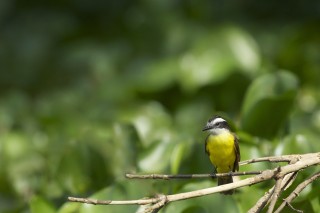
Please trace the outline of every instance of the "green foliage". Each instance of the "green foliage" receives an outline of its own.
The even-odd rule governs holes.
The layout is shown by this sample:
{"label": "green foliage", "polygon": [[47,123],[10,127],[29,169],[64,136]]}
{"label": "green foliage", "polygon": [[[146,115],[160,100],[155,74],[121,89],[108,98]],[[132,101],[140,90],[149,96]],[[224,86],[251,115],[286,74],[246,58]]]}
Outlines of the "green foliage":
{"label": "green foliage", "polygon": [[[271,138],[275,137],[281,127],[291,111],[296,95],[298,87],[298,83],[295,76],[287,72],[280,71],[275,73],[269,73],[254,80],[247,91],[242,110],[242,129],[247,132],[257,136]],[[266,125],[265,128],[261,128],[261,120]]]}
{"label": "green foliage", "polygon": [[[204,141],[206,136],[201,130],[210,117],[217,114],[225,117],[239,137],[242,160],[270,155],[277,155],[320,151],[320,100],[319,89],[320,33],[317,21],[318,12],[314,3],[303,4],[292,2],[290,12],[298,14],[296,20],[284,16],[288,11],[282,11],[281,3],[258,3],[235,4],[228,1],[222,6],[217,2],[173,1],[95,1],[89,4],[83,1],[48,1],[44,4],[38,1],[23,2],[5,0],[0,2],[1,39],[0,66],[0,212],[56,212],[65,213],[88,212],[136,212],[139,206],[97,206],[66,202],[68,196],[90,197],[100,199],[137,199],[162,193],[171,194],[209,187],[217,184],[211,180],[161,181],[140,181],[126,180],[123,174],[128,172],[149,173],[213,173],[213,168],[204,152]],[[160,211],[164,213],[183,212],[246,212],[269,187],[272,183],[265,183],[239,189],[235,195],[227,197],[218,194],[174,203]],[[307,212],[319,212],[318,181],[306,188],[293,205]],[[269,169],[273,165],[262,163],[240,167],[241,171]],[[295,186],[314,172],[316,167],[299,173]]]}
{"label": "green foliage", "polygon": [[52,207],[52,205],[51,204],[47,202],[42,198],[35,196],[31,199],[30,204],[30,208],[32,213],[43,212],[53,213],[57,211]]}

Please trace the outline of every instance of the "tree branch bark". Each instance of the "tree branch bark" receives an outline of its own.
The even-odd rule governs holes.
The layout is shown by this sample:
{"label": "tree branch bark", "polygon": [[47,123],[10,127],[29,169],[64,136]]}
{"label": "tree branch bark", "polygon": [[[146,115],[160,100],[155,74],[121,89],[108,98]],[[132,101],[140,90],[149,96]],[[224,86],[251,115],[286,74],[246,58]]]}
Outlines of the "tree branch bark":
{"label": "tree branch bark", "polygon": [[[275,212],[276,213],[282,212],[280,211],[287,205],[289,206],[290,204],[299,194],[306,186],[310,184],[318,178],[320,177],[320,172],[318,172],[314,174],[306,180],[298,185],[295,189],[284,201],[278,208]],[[293,207],[291,206],[290,206],[291,208]]]}
{"label": "tree branch bark", "polygon": [[[79,198],[69,197],[68,200],[72,202],[78,202],[97,205],[153,205],[144,212],[156,212],[164,206],[171,202],[193,198],[230,190],[246,186],[250,186],[273,178],[277,180],[275,186],[269,190],[269,192],[261,199],[257,203],[249,212],[259,212],[271,199],[271,203],[269,207],[269,212],[273,211],[275,204],[279,197],[280,192],[295,178],[297,172],[306,168],[320,164],[320,152],[318,153],[313,153],[301,155],[291,155],[267,157],[249,160],[241,162],[240,165],[244,165],[246,164],[266,161],[271,162],[287,162],[291,164],[272,169],[261,171],[261,174],[256,175],[233,183],[197,190],[188,192],[169,195],[161,195],[155,198],[123,201],[115,201],[107,200],[101,201],[88,198]],[[278,209],[283,205],[292,201],[303,189],[305,187],[320,176],[319,172],[309,179],[300,184]],[[242,172],[238,173],[217,174],[216,177],[220,175],[231,176],[248,174],[248,172]],[[144,175],[140,177],[154,179],[155,175],[150,175],[146,176]],[[171,179],[166,175],[162,175],[161,179]],[[187,175],[187,178],[193,178],[197,175]],[[211,178],[211,173],[205,176]],[[129,178],[133,178],[129,174]],[[180,175],[181,177],[186,175]],[[199,177],[204,178],[201,175]]]}
{"label": "tree branch bark", "polygon": [[175,175],[167,174],[142,174],[144,175],[138,174],[126,174],[125,177],[129,179],[161,179],[165,180],[174,179],[183,179],[202,178],[213,178],[229,176],[235,176],[254,175],[260,174],[263,172],[261,171],[250,171],[248,172],[232,172],[228,173],[208,174],[179,174]]}

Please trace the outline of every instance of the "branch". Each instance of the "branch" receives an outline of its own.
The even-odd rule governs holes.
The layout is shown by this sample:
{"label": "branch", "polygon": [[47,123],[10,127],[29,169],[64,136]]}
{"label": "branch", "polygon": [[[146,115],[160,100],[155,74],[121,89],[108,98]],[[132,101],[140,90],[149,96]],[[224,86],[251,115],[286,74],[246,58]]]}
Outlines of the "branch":
{"label": "branch", "polygon": [[[236,172],[212,174],[179,174],[175,175],[163,174],[148,174],[142,175],[136,174],[132,174],[128,173],[124,176],[129,179],[166,179],[164,180],[173,179],[182,179],[203,178],[213,178],[229,176],[238,176],[251,175],[260,174],[263,172],[261,171],[251,171],[247,172]],[[291,164],[296,162],[300,159],[302,155],[284,155],[282,156],[277,156],[265,157],[247,160],[239,162],[240,167],[241,166],[254,163],[261,162],[275,162],[273,163],[286,162],[291,163]],[[309,153],[311,154],[306,154],[302,156],[308,157],[310,155],[314,155],[314,153]]]}
{"label": "branch", "polygon": [[100,200],[89,198],[84,198],[68,197],[68,200],[72,202],[77,202],[89,204],[98,205],[144,205],[156,203],[160,201],[162,199],[160,198],[151,198],[147,199],[131,200],[116,201],[108,200]]}
{"label": "branch", "polygon": [[290,174],[287,174],[284,178],[282,182],[283,183],[281,187],[281,190],[285,191],[288,187],[289,188],[296,178],[298,173],[298,171],[296,172],[294,172]]}
{"label": "branch", "polygon": [[[277,163],[281,162],[294,163],[298,161],[301,157],[302,155],[298,155],[294,154],[296,155],[290,155],[274,156],[264,157],[253,159],[251,159],[239,162],[239,164],[240,166],[249,164],[259,162],[268,162]],[[312,155],[315,153],[310,153],[308,154],[304,154],[303,156]]]}
{"label": "branch", "polygon": [[[318,178],[320,177],[320,172],[317,172],[306,180],[298,185],[295,189],[284,201],[278,208],[275,212],[281,212],[281,211],[285,206],[286,205],[290,206],[290,204],[292,201],[292,200],[296,198],[299,194],[306,186],[310,184]],[[292,205],[291,207],[293,208]]]}
{"label": "branch", "polygon": [[268,209],[267,213],[272,213],[275,206],[276,202],[278,199],[281,192],[281,185],[283,178],[280,178],[276,180],[276,183],[274,189],[273,194],[271,198],[271,202]]}
{"label": "branch", "polygon": [[303,211],[301,210],[296,209],[289,203],[286,204],[294,211],[298,212],[299,213],[303,213]]}
{"label": "branch", "polygon": [[248,213],[262,212],[260,211],[263,209],[270,199],[274,191],[275,186],[273,186],[273,187],[269,189],[269,190],[264,196],[259,199],[255,206],[253,206],[249,211],[248,209]]}
{"label": "branch", "polygon": [[[286,181],[278,182],[281,187],[277,186],[271,191],[267,197],[270,197],[272,193],[275,196],[272,192],[279,191],[284,187],[288,185],[288,182],[292,179],[292,174],[304,169],[308,167],[320,164],[320,152],[316,153],[301,155],[291,155],[275,157],[269,157],[270,162],[287,162],[291,163],[291,164],[280,167],[273,169],[262,171],[262,173],[252,177],[232,183],[188,192],[170,195],[162,195],[156,198],[122,201],[110,201],[112,200],[101,201],[93,199],[68,197],[68,200],[74,202],[79,202],[91,204],[112,205],[130,205],[134,204],[138,205],[142,205],[153,204],[146,212],[156,212],[165,205],[171,202],[175,201],[188,199],[207,195],[211,194],[230,190],[246,186],[250,186],[274,178],[279,179],[283,179],[287,174],[291,175]],[[267,161],[267,158],[260,158],[255,160],[245,161],[242,165],[249,163],[256,162]],[[301,189],[297,187],[297,188],[293,195],[297,194],[309,183],[305,183],[304,187]],[[291,201],[288,196],[287,202]],[[233,175],[231,174],[227,173],[229,175]]]}
{"label": "branch", "polygon": [[[275,188],[275,186],[273,186],[273,187],[269,189],[269,191],[265,193],[265,195],[261,197],[258,201],[248,212],[248,213],[261,212],[262,209],[267,205],[270,200],[270,199],[274,192]],[[283,179],[281,183],[281,191],[286,190],[286,189],[293,181],[296,177],[297,176],[297,172],[293,172],[286,175]]]}
{"label": "branch", "polygon": [[183,179],[202,178],[213,178],[229,176],[236,176],[253,175],[260,174],[263,172],[261,171],[251,171],[247,172],[235,172],[225,173],[221,173],[215,174],[217,173],[209,174],[179,174],[175,175],[165,174],[146,174],[142,175],[136,174],[126,174],[125,177],[129,179],[162,179],[166,180],[173,179]]}

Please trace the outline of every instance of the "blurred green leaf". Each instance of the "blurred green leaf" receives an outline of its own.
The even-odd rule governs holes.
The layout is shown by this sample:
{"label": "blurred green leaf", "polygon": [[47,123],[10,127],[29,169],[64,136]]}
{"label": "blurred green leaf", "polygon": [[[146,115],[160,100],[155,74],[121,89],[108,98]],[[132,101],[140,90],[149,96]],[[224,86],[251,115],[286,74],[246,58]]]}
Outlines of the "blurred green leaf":
{"label": "blurred green leaf", "polygon": [[186,142],[181,142],[183,143],[179,143],[176,145],[174,147],[171,154],[170,163],[171,173],[176,174],[178,173],[182,162],[182,159],[186,156],[188,156],[188,152],[190,152],[189,147],[190,149],[190,144],[189,144]]}
{"label": "blurred green leaf", "polygon": [[[235,199],[237,203],[237,205],[240,210],[240,212],[246,212],[254,206],[260,197],[261,197],[265,194],[268,189],[269,186],[265,187],[261,187],[261,184],[257,185],[254,185],[249,187],[245,187],[238,189],[237,189],[236,193],[238,193]],[[254,197],[250,196],[247,195],[253,194],[255,195]]]}
{"label": "blurred green leaf", "polygon": [[246,94],[242,109],[242,120],[241,124],[242,130],[246,131],[251,134],[257,136],[269,138],[275,137],[288,117],[289,114],[292,109],[298,87],[298,79],[290,73],[285,71],[279,71],[261,76],[253,81]]}
{"label": "blurred green leaf", "polygon": [[120,115],[120,119],[133,124],[135,128],[142,143],[142,147],[147,147],[151,145],[155,142],[163,139],[166,135],[170,134],[170,130],[172,119],[165,109],[160,103],[156,102],[150,102],[142,105],[138,107],[133,110],[130,107],[130,111],[128,113],[124,112]]}
{"label": "blurred green leaf", "polygon": [[[176,58],[167,58],[169,59],[158,60],[155,62],[141,62],[137,64],[133,67],[131,67],[131,71],[128,77],[130,79],[130,83],[133,84],[134,88],[138,90],[143,92],[150,93],[162,90],[171,86],[176,80],[176,70],[178,70],[178,63]],[[145,82],[142,85],[141,82]]]}
{"label": "blurred green leaf", "polygon": [[[311,201],[311,202],[313,209],[314,212],[319,212],[320,211],[320,207],[319,196],[315,195],[315,196]],[[318,183],[318,189],[319,187],[320,183],[319,185]],[[315,192],[314,194],[316,194]]]}
{"label": "blurred green leaf", "polygon": [[193,212],[200,213],[205,213],[209,212],[205,210],[206,209],[201,206],[190,206],[190,207],[183,210],[182,212],[185,213],[195,213]]}
{"label": "blurred green leaf", "polygon": [[73,202],[65,202],[67,203],[63,204],[57,212],[60,213],[78,213],[80,208],[81,208],[82,204]]}
{"label": "blurred green leaf", "polygon": [[223,32],[223,36],[225,35],[226,39],[226,43],[227,43],[231,51],[232,55],[237,63],[237,64],[242,71],[250,75],[257,73],[260,66],[260,54],[258,45],[254,39],[252,38],[250,34],[240,28],[239,28],[233,26],[226,28]]}
{"label": "blurred green leaf", "polygon": [[53,206],[52,204],[51,204],[41,197],[37,196],[33,196],[30,202],[30,208],[32,213],[44,213],[42,212],[51,213],[55,213],[56,211]]}
{"label": "blurred green leaf", "polygon": [[318,136],[313,132],[309,130],[305,130],[303,131],[299,131],[299,133],[292,134],[283,139],[277,146],[275,150],[275,154],[280,155],[284,155],[288,154],[299,153],[304,154],[314,152],[315,150],[319,150],[320,147],[319,144]]}
{"label": "blurred green leaf", "polygon": [[86,190],[89,185],[89,176],[87,168],[89,163],[88,159],[85,155],[87,151],[85,146],[79,144],[71,146],[65,148],[64,152],[60,161],[57,173],[57,177],[59,181],[64,187],[66,189],[73,194],[82,193]]}
{"label": "blurred green leaf", "polygon": [[173,149],[174,145],[172,141],[172,136],[168,134],[163,136],[163,140],[160,140],[155,143],[151,146],[146,149],[145,150],[139,157],[138,166],[139,167],[141,171],[151,173],[165,171],[163,170],[167,169],[170,163],[171,150]]}
{"label": "blurred green leaf", "polygon": [[137,164],[137,156],[139,152],[139,148],[141,145],[137,131],[132,124],[128,125],[129,124],[122,124],[118,123],[113,125],[113,130],[112,147],[113,151],[109,153],[109,160],[110,160],[109,164],[113,171],[113,174],[117,177],[122,177],[125,172],[135,169]]}
{"label": "blurred green leaf", "polygon": [[178,80],[182,85],[185,90],[189,91],[207,84],[220,82],[226,79],[230,74],[235,72],[237,69],[242,70],[246,75],[251,75],[258,70],[260,63],[260,57],[257,45],[248,33],[236,27],[231,26],[225,27],[199,37],[191,49],[182,56],[181,61],[181,67]]}

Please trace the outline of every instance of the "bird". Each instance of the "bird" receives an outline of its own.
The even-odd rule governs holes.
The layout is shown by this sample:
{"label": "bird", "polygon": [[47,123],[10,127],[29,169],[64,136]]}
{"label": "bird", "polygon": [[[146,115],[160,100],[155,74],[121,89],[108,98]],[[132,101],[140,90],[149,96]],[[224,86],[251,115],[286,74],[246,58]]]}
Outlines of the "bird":
{"label": "bird", "polygon": [[[216,115],[209,119],[206,124],[202,131],[207,131],[209,133],[205,141],[205,151],[208,155],[211,162],[215,168],[215,173],[227,173],[232,172],[239,171],[240,151],[239,145],[238,138],[235,133],[232,132],[226,120],[221,117]],[[218,186],[224,184],[233,183],[233,179],[232,176],[226,176],[224,177],[218,177]],[[232,195],[234,192],[234,190],[229,190],[220,193],[227,195]]]}

